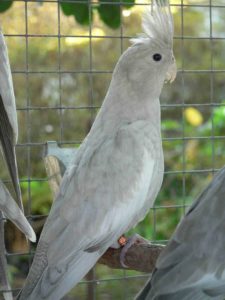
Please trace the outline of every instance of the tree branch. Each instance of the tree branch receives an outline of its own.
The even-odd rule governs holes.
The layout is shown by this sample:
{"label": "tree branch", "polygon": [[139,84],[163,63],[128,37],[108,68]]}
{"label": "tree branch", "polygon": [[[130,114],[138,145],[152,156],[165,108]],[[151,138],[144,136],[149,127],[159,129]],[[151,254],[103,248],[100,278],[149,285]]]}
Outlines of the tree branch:
{"label": "tree branch", "polygon": [[[125,257],[125,263],[128,267],[127,269],[150,273],[153,271],[158,257],[164,247],[163,245],[153,244],[147,242],[145,243],[132,245],[128,250]],[[109,248],[104,255],[100,258],[99,263],[106,265],[111,268],[118,269],[123,269],[123,267],[120,263],[120,255],[122,248],[117,249]]]}

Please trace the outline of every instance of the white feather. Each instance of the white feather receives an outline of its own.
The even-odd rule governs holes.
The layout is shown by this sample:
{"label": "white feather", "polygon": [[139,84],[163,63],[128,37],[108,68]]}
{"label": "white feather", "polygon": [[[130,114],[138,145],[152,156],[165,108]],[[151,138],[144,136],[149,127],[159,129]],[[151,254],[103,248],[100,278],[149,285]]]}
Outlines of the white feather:
{"label": "white feather", "polygon": [[14,135],[14,144],[18,143],[17,142],[18,134],[18,129],[17,118],[16,109],[15,98],[12,79],[11,71],[9,62],[7,46],[6,46],[3,34],[0,28],[0,94],[3,100],[3,103],[9,119],[10,124],[12,127]]}
{"label": "white feather", "polygon": [[136,38],[131,39],[131,43],[148,43],[150,39],[150,41],[159,45],[162,47],[171,48],[172,50],[173,44],[174,26],[173,22],[173,18],[171,13],[170,6],[167,0],[164,5],[159,0],[154,0],[153,3],[152,8],[147,9],[143,15],[142,22],[142,26],[144,34],[143,34]]}
{"label": "white feather", "polygon": [[23,213],[16,203],[3,183],[0,180],[0,208],[6,217],[16,225],[27,237],[29,239],[33,242],[37,241],[36,240],[36,236],[31,226],[25,217]]}

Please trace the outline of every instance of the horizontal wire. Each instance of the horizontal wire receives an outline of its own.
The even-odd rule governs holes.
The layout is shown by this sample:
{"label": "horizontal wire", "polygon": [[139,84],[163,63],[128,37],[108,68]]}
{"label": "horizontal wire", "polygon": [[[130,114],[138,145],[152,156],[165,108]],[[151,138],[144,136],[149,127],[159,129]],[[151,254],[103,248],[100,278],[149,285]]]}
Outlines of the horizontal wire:
{"label": "horizontal wire", "polygon": [[[164,175],[175,175],[194,174],[207,173],[216,172],[220,170],[221,169],[215,168],[209,168],[205,169],[193,169],[187,170],[189,169],[181,170],[172,171],[174,170],[167,171],[164,171]],[[50,180],[47,178],[35,178],[29,177],[31,178],[25,178],[18,180],[22,183],[40,182],[47,182]],[[2,182],[7,184],[12,182],[9,180],[2,180]]]}
{"label": "horizontal wire", "polygon": [[[94,106],[89,106],[91,105],[85,106],[68,106],[62,105],[64,106],[52,106],[54,107],[46,106],[35,106],[23,107],[19,107],[18,106],[17,111],[25,111],[30,110],[30,111],[34,110],[34,111],[38,110],[42,111],[43,110],[89,110],[100,109],[101,106],[98,105]],[[225,103],[212,103],[208,102],[210,103],[184,103],[186,104],[180,103],[160,104],[161,108],[176,108],[195,107],[225,107]]]}
{"label": "horizontal wire", "polygon": [[[146,274],[141,274],[129,275],[123,276],[111,277],[103,279],[84,280],[83,280],[79,282],[79,285],[82,285],[92,283],[98,285],[102,283],[114,281],[123,280],[130,280],[135,279],[148,278],[150,274],[151,273],[144,273]],[[13,289],[8,290],[4,289],[0,289],[0,292],[7,292],[11,291],[14,292],[18,292],[21,290],[17,288],[15,288]]]}
{"label": "horizontal wire", "polygon": [[[198,140],[224,140],[225,138],[225,136],[191,136],[189,137],[165,137],[161,139],[164,141],[181,141]],[[29,147],[46,146],[47,144],[47,142],[34,142],[30,143],[19,143],[15,146],[18,147]],[[82,140],[74,140],[72,141],[65,141],[57,142],[59,146],[63,145],[76,144],[81,144],[82,142]]]}
{"label": "horizontal wire", "polygon": [[[180,4],[170,4],[171,7],[181,7],[186,8],[184,7],[204,8],[211,8],[209,7],[216,8],[225,8],[225,3],[224,5],[222,4],[193,4],[183,3],[182,5]],[[149,6],[149,4],[145,2],[143,2],[135,3],[127,1],[128,2],[118,1],[101,1],[101,4],[112,5],[124,6],[123,5],[129,6],[127,5],[136,6]],[[73,3],[74,5],[74,0],[45,0],[42,2],[47,3]],[[98,5],[100,4],[96,1],[89,1],[89,0],[85,2],[84,0],[76,0],[76,4],[81,4],[93,5],[93,6]],[[12,2],[27,2],[28,4],[31,3],[37,3],[37,0],[15,0]],[[7,0],[5,0],[3,1],[7,2]]]}
{"label": "horizontal wire", "polygon": [[[28,71],[22,70],[13,70],[12,73],[15,74],[88,74],[92,73],[101,74],[112,74],[113,72],[113,70],[79,70],[75,71],[69,70],[59,70],[61,71],[55,70],[47,70],[49,71],[43,70],[38,71],[32,70],[26,70]],[[178,68],[177,73],[197,73],[195,74],[204,73],[210,73],[208,74],[215,73],[225,73],[225,69],[209,69],[197,70],[179,69]]]}
{"label": "horizontal wire", "polygon": [[[136,36],[125,36],[127,35],[122,36],[118,34],[119,35],[87,35],[72,35],[66,34],[68,35],[60,34],[15,34],[5,33],[4,36],[7,37],[11,37],[30,38],[78,38],[88,39],[91,38],[89,37],[103,39],[101,38],[108,39],[121,39],[119,38],[127,39],[131,39],[135,37]],[[201,36],[197,37],[193,36],[187,36],[183,35],[185,36],[174,36],[174,39],[177,40],[225,40],[225,35],[224,37],[214,36]]]}

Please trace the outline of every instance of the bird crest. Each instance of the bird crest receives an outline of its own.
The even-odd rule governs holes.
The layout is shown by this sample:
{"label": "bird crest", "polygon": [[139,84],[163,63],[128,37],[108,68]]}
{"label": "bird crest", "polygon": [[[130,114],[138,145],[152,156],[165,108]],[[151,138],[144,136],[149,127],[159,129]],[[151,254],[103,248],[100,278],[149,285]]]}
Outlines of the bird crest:
{"label": "bird crest", "polygon": [[146,10],[143,15],[142,22],[143,34],[139,35],[137,38],[131,39],[131,43],[145,43],[149,42],[149,38],[153,42],[157,44],[162,47],[171,48],[173,47],[173,41],[174,27],[172,14],[170,9],[169,0],[152,0],[151,7]]}

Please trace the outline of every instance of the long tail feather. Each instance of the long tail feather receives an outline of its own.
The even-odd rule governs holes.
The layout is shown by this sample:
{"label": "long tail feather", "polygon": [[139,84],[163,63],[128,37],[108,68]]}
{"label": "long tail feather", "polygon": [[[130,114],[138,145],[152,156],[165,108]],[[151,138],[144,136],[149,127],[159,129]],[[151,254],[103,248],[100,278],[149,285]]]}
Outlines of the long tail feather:
{"label": "long tail feather", "polygon": [[17,300],[47,300],[45,299],[52,300],[59,300],[75,286],[86,274],[95,264],[101,255],[97,252],[91,253],[83,252],[79,259],[78,259],[73,263],[72,261],[69,265],[67,269],[57,282],[53,281],[51,276],[49,276],[48,268],[44,271],[42,276],[34,288],[30,290],[29,287],[29,275],[26,283],[25,288],[18,296]]}
{"label": "long tail feather", "polygon": [[4,184],[0,181],[0,208],[3,212],[5,216],[13,222],[27,237],[29,239],[33,242],[37,241],[36,240],[36,236],[31,226],[18,206],[11,196],[9,192],[6,188]]}
{"label": "long tail feather", "polygon": [[23,212],[23,208],[21,192],[19,181],[18,171],[17,164],[15,149],[15,147],[13,143],[14,138],[13,135],[13,131],[11,126],[6,112],[5,109],[1,95],[0,96],[0,138],[3,152],[12,181],[16,194],[18,202],[19,205]]}

